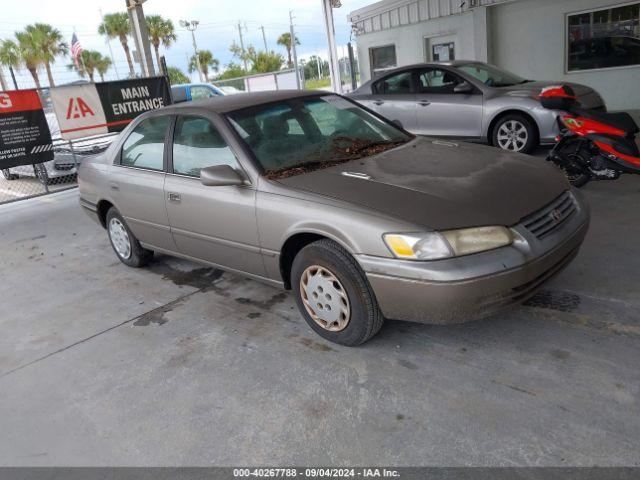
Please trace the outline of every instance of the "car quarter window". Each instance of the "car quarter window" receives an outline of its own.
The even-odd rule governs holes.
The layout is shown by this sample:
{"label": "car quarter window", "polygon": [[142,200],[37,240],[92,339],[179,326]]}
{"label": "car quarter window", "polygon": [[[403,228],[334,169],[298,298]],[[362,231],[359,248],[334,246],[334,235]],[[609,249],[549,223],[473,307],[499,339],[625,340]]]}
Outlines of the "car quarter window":
{"label": "car quarter window", "polygon": [[164,149],[166,133],[170,118],[169,116],[158,116],[143,120],[140,124],[136,126],[125,141],[122,148],[121,165],[162,171],[164,168]]}
{"label": "car quarter window", "polygon": [[374,84],[374,92],[380,94],[407,94],[411,93],[411,71],[406,71],[388,77],[379,81]]}
{"label": "car quarter window", "polygon": [[461,78],[447,70],[435,68],[428,69],[419,70],[418,79],[418,86],[421,93],[446,93],[444,94],[454,93],[455,86],[462,82]]}
{"label": "car quarter window", "polygon": [[220,165],[228,165],[238,169],[237,161],[233,152],[227,144],[215,126],[206,118],[194,116],[180,116],[177,120],[174,134],[172,159],[173,163],[173,173],[199,177],[201,168]]}

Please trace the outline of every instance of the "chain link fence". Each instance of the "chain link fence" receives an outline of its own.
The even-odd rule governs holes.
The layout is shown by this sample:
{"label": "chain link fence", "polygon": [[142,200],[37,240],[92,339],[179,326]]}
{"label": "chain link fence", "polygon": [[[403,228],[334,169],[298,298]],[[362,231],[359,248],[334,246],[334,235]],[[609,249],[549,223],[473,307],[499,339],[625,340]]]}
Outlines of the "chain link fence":
{"label": "chain link fence", "polygon": [[58,123],[51,102],[48,88],[43,88],[38,90],[52,138],[54,157],[52,161],[3,169],[0,176],[0,204],[21,200],[75,187],[77,186],[77,169],[81,162],[105,151],[117,134],[107,134],[72,140],[65,140],[61,138]]}

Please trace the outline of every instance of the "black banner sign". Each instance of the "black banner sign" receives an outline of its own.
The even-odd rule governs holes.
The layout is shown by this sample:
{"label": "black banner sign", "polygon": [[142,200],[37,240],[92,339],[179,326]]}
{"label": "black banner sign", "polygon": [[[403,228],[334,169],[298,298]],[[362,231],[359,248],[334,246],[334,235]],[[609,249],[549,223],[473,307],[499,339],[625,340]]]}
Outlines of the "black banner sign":
{"label": "black banner sign", "polygon": [[0,169],[4,169],[22,165],[41,163],[46,161],[53,160],[54,154],[50,132],[37,90],[21,90],[0,92]]}

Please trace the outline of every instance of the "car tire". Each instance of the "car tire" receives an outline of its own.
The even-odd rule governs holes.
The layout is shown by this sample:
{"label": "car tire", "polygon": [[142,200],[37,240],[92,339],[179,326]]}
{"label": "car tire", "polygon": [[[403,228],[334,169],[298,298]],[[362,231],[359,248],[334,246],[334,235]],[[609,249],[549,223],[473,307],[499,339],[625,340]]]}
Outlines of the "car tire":
{"label": "car tire", "polygon": [[122,217],[115,207],[111,207],[108,211],[106,217],[106,226],[109,239],[112,247],[121,262],[131,267],[139,268],[148,264],[153,257],[154,251],[143,248],[138,240],[131,231]]}
{"label": "car tire", "polygon": [[492,133],[492,145],[508,151],[514,151],[520,153],[529,153],[538,146],[539,141],[537,128],[532,120],[523,114],[514,113],[505,115],[498,120],[494,126]]}
{"label": "car tire", "polygon": [[329,341],[346,346],[355,346],[364,343],[376,334],[383,325],[384,318],[379,308],[374,294],[362,270],[353,257],[340,245],[328,239],[324,239],[312,243],[303,248],[294,259],[291,272],[291,283],[299,310],[310,327],[319,335]]}
{"label": "car tire", "polygon": [[34,174],[39,181],[44,185],[49,185],[51,182],[47,171],[45,166],[41,163],[33,165],[34,173]]}
{"label": "car tire", "polygon": [[19,178],[19,175],[10,172],[10,169],[2,169],[3,177],[4,175],[5,180],[10,181],[15,180]]}

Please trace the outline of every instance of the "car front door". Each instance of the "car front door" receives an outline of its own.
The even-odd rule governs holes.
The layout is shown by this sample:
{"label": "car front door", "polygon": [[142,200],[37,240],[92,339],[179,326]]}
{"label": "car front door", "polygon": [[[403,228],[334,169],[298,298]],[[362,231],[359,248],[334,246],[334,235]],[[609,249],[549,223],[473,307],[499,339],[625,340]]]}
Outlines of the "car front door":
{"label": "car front door", "polygon": [[362,99],[358,98],[359,102],[383,116],[392,121],[399,121],[406,130],[410,131],[414,131],[416,126],[416,98],[413,86],[414,81],[412,71],[408,70],[392,74],[377,81],[372,84],[372,95]]}
{"label": "car front door", "polygon": [[[417,70],[417,95],[416,128],[413,133],[433,136],[471,138],[476,139],[482,137],[483,98],[482,94],[478,89],[450,70],[436,67],[429,67]],[[456,93],[455,88],[464,83],[468,86],[468,91]]]}
{"label": "car front door", "polygon": [[255,205],[256,192],[252,185],[232,186],[204,186],[200,180],[200,172],[202,168],[218,165],[228,165],[244,174],[235,155],[220,132],[221,128],[214,119],[195,115],[181,115],[176,119],[170,151],[169,169],[165,183],[166,207],[173,236],[179,252],[190,257],[206,261],[224,267],[263,276],[264,268],[259,246]]}
{"label": "car front door", "polygon": [[109,169],[109,181],[107,186],[111,199],[133,233],[144,244],[166,250],[175,250],[175,245],[171,236],[164,198],[165,169],[166,159],[165,144],[169,125],[172,117],[165,115],[145,119],[134,128],[122,145],[119,157]]}

